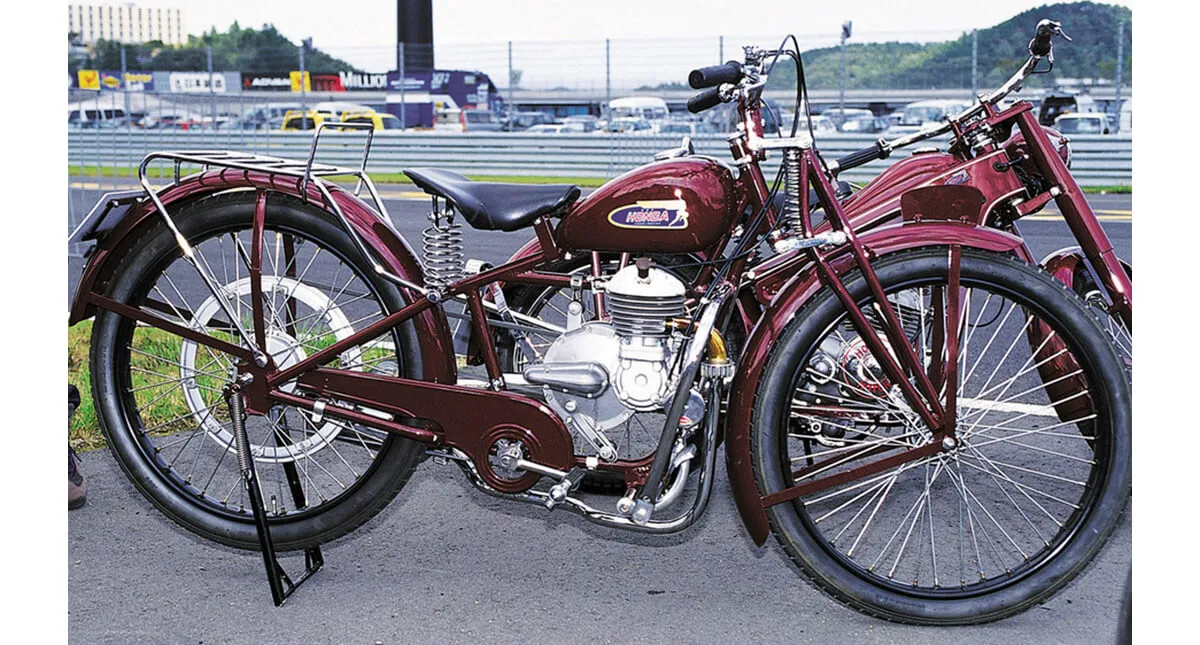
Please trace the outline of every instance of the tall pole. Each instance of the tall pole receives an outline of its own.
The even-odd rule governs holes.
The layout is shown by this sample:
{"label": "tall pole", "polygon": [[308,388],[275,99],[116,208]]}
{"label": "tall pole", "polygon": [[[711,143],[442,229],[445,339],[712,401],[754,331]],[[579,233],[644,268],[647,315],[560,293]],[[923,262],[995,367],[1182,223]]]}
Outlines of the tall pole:
{"label": "tall pole", "polygon": [[402,131],[407,129],[407,116],[405,91],[405,76],[406,72],[405,67],[405,43],[401,42],[398,45],[398,67],[400,87],[400,96]]}
{"label": "tall pole", "polygon": [[131,109],[127,76],[126,53],[125,45],[122,44],[120,51],[121,75],[121,86],[124,97],[124,106],[127,129],[132,129]]}
{"label": "tall pole", "polygon": [[302,130],[308,130],[306,95],[305,72],[305,47],[302,41],[298,48],[300,77],[299,80],[301,93]]}
{"label": "tall pole", "polygon": [[608,107],[612,100],[611,93],[611,40],[606,38],[605,42],[606,56],[605,62],[606,66],[606,99],[604,108],[602,112],[607,113]]}
{"label": "tall pole", "polygon": [[509,120],[511,121],[516,110],[514,90],[514,81],[512,55],[513,50],[512,41],[508,41],[508,99],[509,103],[508,108]]}
{"label": "tall pole", "polygon": [[971,78],[972,96],[978,96],[978,86],[977,67],[978,61],[977,48],[978,42],[977,35],[978,37],[977,29],[972,31],[972,59]]}
{"label": "tall pole", "polygon": [[[212,50],[211,44],[208,44],[206,48],[207,67],[209,84],[211,122],[211,126],[214,130],[217,125],[216,105],[213,73]],[[124,59],[124,48],[122,48],[122,55]]]}
{"label": "tall pole", "polygon": [[719,52],[717,64],[724,64],[724,56],[723,52],[724,46],[724,40],[723,36],[719,36]]}
{"label": "tall pole", "polygon": [[1121,127],[1120,120],[1122,101],[1123,69],[1123,45],[1124,21],[1122,18],[1118,25],[1117,52],[1117,61],[1115,83],[1115,101],[1117,109],[1117,124],[1116,131],[1119,132]]}
{"label": "tall pole", "polygon": [[840,81],[839,106],[841,115],[844,119],[845,111],[846,68],[846,40],[851,36],[851,21],[845,21],[842,26],[841,37],[840,41],[841,57],[840,68],[841,66]]}

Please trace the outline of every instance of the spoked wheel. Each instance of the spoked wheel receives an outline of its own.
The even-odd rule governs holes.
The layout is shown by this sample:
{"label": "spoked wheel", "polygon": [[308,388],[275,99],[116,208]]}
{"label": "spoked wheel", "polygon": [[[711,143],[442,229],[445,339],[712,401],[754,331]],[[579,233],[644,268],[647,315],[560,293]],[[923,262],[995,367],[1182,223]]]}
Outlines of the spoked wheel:
{"label": "spoked wheel", "polygon": [[[827,289],[812,299],[783,333],[772,352],[754,409],[753,464],[761,491],[768,495],[813,482],[797,497],[773,503],[766,509],[776,536],[801,571],[827,593],[858,610],[895,621],[926,624],[969,624],[1005,618],[1044,600],[1082,571],[1114,528],[1130,491],[1130,398],[1119,362],[1085,304],[1045,273],[1008,257],[963,251],[956,320],[950,318],[949,251],[943,248],[903,253],[879,261],[874,268],[913,346],[944,402],[948,389],[943,375],[956,373],[957,430],[952,442],[939,441],[880,368],[855,331],[841,302]],[[846,281],[850,292],[873,325],[880,321],[861,275]],[[886,460],[923,445],[934,449],[909,461]],[[945,352],[945,338],[957,335],[956,353]]]}
{"label": "spoked wheel", "polygon": [[[247,494],[240,476],[232,426],[222,391],[238,374],[238,359],[203,342],[101,311],[92,330],[91,365],[94,397],[109,445],[126,474],[156,506],[185,527],[205,537],[239,548],[259,547]],[[207,198],[181,210],[176,219],[201,265],[207,268],[243,328],[256,338],[260,333],[276,367],[283,370],[404,306],[397,289],[377,278],[340,227],[326,214],[283,195],[269,194],[261,248],[261,278],[251,276],[253,193],[241,192]],[[276,403],[265,413],[247,417],[246,429],[275,543],[282,550],[306,548],[342,536],[377,514],[407,480],[423,451],[420,445],[371,429]],[[209,337],[245,347],[224,308],[180,252],[166,227],[153,227],[113,275],[112,298]],[[342,369],[420,377],[420,361],[410,324],[401,326],[376,341],[344,352],[328,365]],[[256,331],[252,304],[256,289],[261,288],[263,328]],[[280,388],[294,393],[294,383]]]}
{"label": "spoked wheel", "polygon": [[[1099,287],[1085,269],[1080,268],[1074,273],[1072,286],[1073,290],[1082,297],[1092,309],[1122,362],[1128,377],[1131,382],[1133,357],[1132,348],[1132,330],[1121,317],[1113,315],[1108,311],[1107,300]],[[1132,280],[1132,266],[1124,265],[1127,274]]]}

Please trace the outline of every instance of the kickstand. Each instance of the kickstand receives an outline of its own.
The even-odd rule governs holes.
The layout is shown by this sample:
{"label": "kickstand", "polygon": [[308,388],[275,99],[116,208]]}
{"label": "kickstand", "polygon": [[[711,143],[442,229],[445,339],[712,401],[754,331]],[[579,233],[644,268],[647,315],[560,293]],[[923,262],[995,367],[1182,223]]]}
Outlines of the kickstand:
{"label": "kickstand", "polygon": [[[248,436],[245,427],[245,414],[241,390],[249,375],[245,375],[225,388],[225,396],[228,404],[235,437],[237,456],[244,484],[246,488],[255,522],[266,572],[274,604],[279,607],[304,582],[321,569],[324,563],[320,547],[315,546],[305,550],[305,572],[293,582],[278,562],[265,511],[253,459],[250,453]],[[288,471],[289,482],[297,509],[305,505],[303,494],[293,473]]]}

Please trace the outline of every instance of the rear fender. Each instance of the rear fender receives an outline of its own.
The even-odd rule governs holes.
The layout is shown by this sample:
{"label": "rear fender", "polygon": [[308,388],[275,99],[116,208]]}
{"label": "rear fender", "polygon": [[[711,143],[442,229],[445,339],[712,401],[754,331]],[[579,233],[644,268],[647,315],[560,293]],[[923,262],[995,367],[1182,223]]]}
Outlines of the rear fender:
{"label": "rear fender", "polygon": [[[121,260],[138,242],[147,230],[161,221],[156,208],[150,200],[143,200],[125,213],[121,220],[98,241],[85,266],[71,307],[68,324],[73,325],[96,314],[96,307],[91,298],[92,294],[107,295],[112,276]],[[301,198],[331,213],[332,209],[312,181],[302,195],[300,189],[301,179],[254,171],[225,169],[210,171],[188,177],[159,193],[160,201],[174,214],[187,204],[217,193],[239,190],[266,190]],[[376,215],[375,211],[355,196],[336,186],[329,186],[329,192],[347,220],[388,271],[416,284],[424,283],[421,266],[407,243]],[[450,333],[444,312],[437,306],[413,318],[420,344],[426,380],[443,383],[454,383],[456,374]],[[400,289],[411,302],[424,296],[408,289]]]}
{"label": "rear fender", "polygon": [[[760,498],[766,492],[758,490],[751,464],[751,419],[755,395],[765,370],[770,351],[786,327],[801,309],[823,286],[812,263],[806,262],[773,298],[752,330],[739,359],[740,364],[731,386],[725,427],[727,468],[734,498],[743,521],[755,543],[762,546],[771,530]],[[922,222],[891,226],[864,234],[858,238],[873,258],[901,251],[925,247],[954,245],[1007,254],[1022,245],[1021,239],[1008,233],[987,228],[941,222]],[[829,258],[838,275],[846,275],[856,266],[849,248],[843,248]]]}

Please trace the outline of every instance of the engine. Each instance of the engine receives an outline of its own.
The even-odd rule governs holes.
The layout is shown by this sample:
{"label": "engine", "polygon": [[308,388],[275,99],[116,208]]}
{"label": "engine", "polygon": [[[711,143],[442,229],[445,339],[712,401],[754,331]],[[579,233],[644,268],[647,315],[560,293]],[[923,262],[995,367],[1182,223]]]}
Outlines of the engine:
{"label": "engine", "polygon": [[668,346],[669,331],[667,322],[684,314],[685,287],[680,281],[666,271],[650,266],[648,259],[643,258],[634,266],[628,266],[617,273],[607,284],[607,302],[614,328],[620,338],[619,363],[612,380],[618,398],[629,407],[641,411],[655,410],[663,406],[665,397],[671,392],[668,360],[672,354]]}
{"label": "engine", "polygon": [[607,307],[612,320],[588,322],[559,336],[546,352],[542,362],[525,367],[524,376],[528,382],[541,385],[547,402],[565,421],[570,430],[590,443],[602,459],[609,460],[641,457],[639,448],[614,444],[604,433],[624,424],[635,412],[663,412],[675,390],[670,369],[680,341],[671,336],[670,321],[684,315],[685,286],[667,271],[651,266],[648,259],[641,259],[635,264],[623,268],[608,280],[605,289]]}

